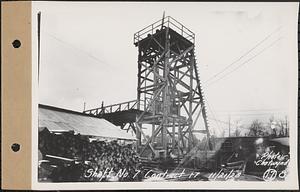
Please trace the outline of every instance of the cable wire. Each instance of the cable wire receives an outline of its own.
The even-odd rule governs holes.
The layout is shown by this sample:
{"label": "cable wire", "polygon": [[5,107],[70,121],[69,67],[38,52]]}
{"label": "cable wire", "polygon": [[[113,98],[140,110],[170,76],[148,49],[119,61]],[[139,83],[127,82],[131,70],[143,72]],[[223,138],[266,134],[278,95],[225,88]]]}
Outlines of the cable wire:
{"label": "cable wire", "polygon": [[246,56],[260,45],[268,39],[274,34],[279,31],[282,27],[283,26],[278,27],[277,29],[272,32],[262,40],[259,42],[253,47],[241,56],[236,60],[224,68],[219,72],[214,75],[204,82],[205,83],[206,83],[217,77],[217,76],[225,71],[239,61]]}
{"label": "cable wire", "polygon": [[266,50],[271,47],[277,42],[283,38],[284,37],[280,37],[274,41],[268,46],[263,49],[258,53],[253,56],[244,62],[239,65],[231,71],[222,76],[218,79],[214,81],[213,81],[206,86],[208,86],[213,84],[222,79],[228,75],[239,69],[239,68],[243,66],[249,62],[262,53]]}

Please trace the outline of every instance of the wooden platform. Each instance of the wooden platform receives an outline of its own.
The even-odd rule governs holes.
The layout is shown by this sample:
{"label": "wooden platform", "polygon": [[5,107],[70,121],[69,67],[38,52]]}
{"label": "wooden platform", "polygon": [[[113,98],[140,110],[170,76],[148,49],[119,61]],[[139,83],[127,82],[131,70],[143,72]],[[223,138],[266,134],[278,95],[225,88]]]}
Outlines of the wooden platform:
{"label": "wooden platform", "polygon": [[128,123],[132,123],[136,122],[136,120],[143,111],[135,109],[129,109],[129,110],[113,112],[114,113],[106,113],[102,115],[102,119],[103,118],[108,121],[112,123],[117,126],[122,126],[124,124]]}
{"label": "wooden platform", "polygon": [[[160,45],[161,44],[162,48],[165,44],[166,38],[166,32],[167,28],[165,27],[162,29],[157,29],[155,33],[152,35],[150,34],[149,33],[147,37],[143,39],[138,42],[134,43],[136,47],[137,46],[140,45],[138,46],[150,47],[154,50],[159,50],[159,46],[157,43],[158,41]],[[171,28],[168,28],[170,36],[170,42],[178,42],[178,44],[177,45],[173,44],[170,47],[171,51],[176,52],[174,53],[180,54],[182,50],[184,50],[189,47],[193,45],[193,43],[189,40],[181,36],[181,35]]]}

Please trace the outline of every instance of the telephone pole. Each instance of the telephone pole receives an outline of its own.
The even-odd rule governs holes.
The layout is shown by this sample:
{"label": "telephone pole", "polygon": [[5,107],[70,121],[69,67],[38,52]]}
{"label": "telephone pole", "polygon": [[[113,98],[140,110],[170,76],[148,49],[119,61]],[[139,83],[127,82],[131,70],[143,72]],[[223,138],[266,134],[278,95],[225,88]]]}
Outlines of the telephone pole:
{"label": "telephone pole", "polygon": [[228,121],[229,129],[229,134],[228,134],[230,138],[231,125],[229,124],[231,124],[230,120],[231,122],[230,116],[229,114],[229,123]]}
{"label": "telephone pole", "polygon": [[286,115],[285,118],[286,128],[286,132],[285,136],[288,136],[288,120]]}

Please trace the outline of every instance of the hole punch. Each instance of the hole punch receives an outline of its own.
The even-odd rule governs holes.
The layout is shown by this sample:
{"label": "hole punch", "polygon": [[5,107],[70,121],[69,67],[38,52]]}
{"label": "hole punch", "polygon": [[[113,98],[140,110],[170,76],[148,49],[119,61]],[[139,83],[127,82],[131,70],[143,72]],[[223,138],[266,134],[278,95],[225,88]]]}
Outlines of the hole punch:
{"label": "hole punch", "polygon": [[13,143],[11,147],[14,152],[18,152],[20,149],[20,145],[16,143],[14,143],[14,145]]}
{"label": "hole punch", "polygon": [[15,48],[19,48],[21,46],[21,42],[18,40],[14,40],[12,43],[13,47]]}

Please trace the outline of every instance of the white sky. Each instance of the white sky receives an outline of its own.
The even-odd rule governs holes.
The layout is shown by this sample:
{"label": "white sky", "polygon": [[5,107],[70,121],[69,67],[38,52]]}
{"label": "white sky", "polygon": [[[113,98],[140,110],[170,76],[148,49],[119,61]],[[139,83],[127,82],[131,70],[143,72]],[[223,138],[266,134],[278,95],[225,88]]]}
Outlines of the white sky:
{"label": "white sky", "polygon": [[[297,20],[297,3],[136,3],[56,2],[33,2],[33,12],[42,11],[41,56],[41,63],[39,89],[39,103],[80,111],[83,111],[83,102],[87,103],[87,108],[100,107],[102,100],[107,105],[136,99],[137,75],[137,49],[133,44],[133,34],[148,25],[160,19],[164,10],[167,16],[171,16],[183,24],[196,34],[196,55],[205,97],[209,105],[208,110],[210,126],[218,132],[223,127],[229,127],[223,122],[216,123],[212,118],[227,122],[230,113],[232,123],[239,119],[243,125],[256,118],[267,120],[272,114],[279,118],[283,118],[288,113],[289,107],[288,102],[291,83],[289,77],[296,74],[291,69],[298,64],[294,62],[295,50],[290,49],[296,44]],[[206,81],[227,67],[229,68],[210,81]],[[239,59],[242,56],[256,46],[250,53]],[[229,71],[234,71],[227,75]]]}

